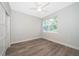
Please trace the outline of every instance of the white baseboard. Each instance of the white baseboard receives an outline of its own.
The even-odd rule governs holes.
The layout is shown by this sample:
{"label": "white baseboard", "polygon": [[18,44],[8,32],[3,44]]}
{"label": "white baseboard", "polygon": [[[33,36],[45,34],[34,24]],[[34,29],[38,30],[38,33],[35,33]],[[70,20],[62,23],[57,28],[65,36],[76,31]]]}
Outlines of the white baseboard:
{"label": "white baseboard", "polygon": [[55,42],[68,47],[78,50],[79,50],[79,47],[77,47],[73,45],[68,44],[63,42],[58,41],[47,38],[44,38],[50,41]]}
{"label": "white baseboard", "polygon": [[9,44],[13,44],[21,42],[27,41],[40,38],[41,37],[32,37],[34,38],[29,38],[24,40],[14,41],[16,42],[12,42]]}

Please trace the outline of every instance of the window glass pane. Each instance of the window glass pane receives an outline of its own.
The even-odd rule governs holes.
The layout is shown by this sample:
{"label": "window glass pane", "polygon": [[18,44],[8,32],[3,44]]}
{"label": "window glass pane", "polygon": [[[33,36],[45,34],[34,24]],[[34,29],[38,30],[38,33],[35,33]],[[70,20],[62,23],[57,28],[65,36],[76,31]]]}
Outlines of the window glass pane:
{"label": "window glass pane", "polygon": [[49,31],[54,32],[56,32],[57,28],[56,19],[49,19]]}
{"label": "window glass pane", "polygon": [[55,16],[54,18],[47,20],[43,20],[43,31],[48,32],[56,32],[57,30],[57,21]]}

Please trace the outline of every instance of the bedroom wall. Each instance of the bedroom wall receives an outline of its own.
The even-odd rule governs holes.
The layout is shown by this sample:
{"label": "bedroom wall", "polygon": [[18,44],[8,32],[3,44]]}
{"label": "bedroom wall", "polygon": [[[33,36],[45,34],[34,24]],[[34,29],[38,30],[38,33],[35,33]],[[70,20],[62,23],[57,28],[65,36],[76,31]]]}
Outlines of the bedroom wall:
{"label": "bedroom wall", "polygon": [[40,36],[41,33],[40,30],[41,32],[41,22],[40,18],[39,18],[25,14],[21,13],[17,11],[12,10],[14,11],[12,11],[11,20],[11,44],[14,43],[22,42],[23,41],[27,41],[33,39],[40,38],[41,34]]}
{"label": "bedroom wall", "polygon": [[72,5],[67,7],[52,14],[43,18],[44,19],[49,19],[53,17],[53,16],[57,16],[57,18],[58,24],[57,22],[58,26],[57,24],[58,28],[58,31],[55,33],[50,33],[44,32],[42,33],[43,37],[44,38],[45,38],[52,41],[62,44],[63,44],[70,47],[77,49],[79,49],[79,3],[76,3]]}

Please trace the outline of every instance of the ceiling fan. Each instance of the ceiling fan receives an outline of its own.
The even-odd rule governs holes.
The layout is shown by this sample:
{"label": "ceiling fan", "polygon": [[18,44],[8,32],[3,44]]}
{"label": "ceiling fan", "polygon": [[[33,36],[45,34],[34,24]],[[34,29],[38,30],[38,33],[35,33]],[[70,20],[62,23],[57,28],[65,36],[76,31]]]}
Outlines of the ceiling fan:
{"label": "ceiling fan", "polygon": [[31,10],[35,10],[41,12],[42,11],[46,12],[47,11],[43,9],[49,5],[49,2],[35,2],[34,5],[35,3],[35,7],[33,8],[31,8]]}

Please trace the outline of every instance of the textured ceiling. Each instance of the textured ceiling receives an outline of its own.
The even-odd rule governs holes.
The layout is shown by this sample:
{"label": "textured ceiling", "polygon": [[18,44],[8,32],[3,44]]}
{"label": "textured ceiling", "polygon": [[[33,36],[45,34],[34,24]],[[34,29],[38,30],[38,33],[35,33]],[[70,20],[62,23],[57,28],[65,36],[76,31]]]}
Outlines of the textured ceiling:
{"label": "textured ceiling", "polygon": [[[30,15],[42,18],[46,16],[51,14],[52,13],[53,13],[57,11],[70,5],[74,3],[71,2],[10,2],[11,9],[17,11]],[[40,7],[42,7],[42,11],[38,11],[36,10]]]}

